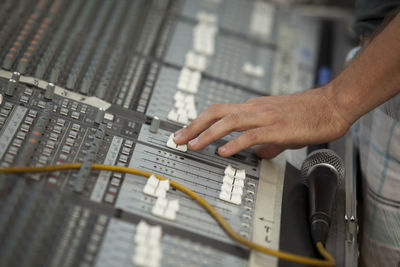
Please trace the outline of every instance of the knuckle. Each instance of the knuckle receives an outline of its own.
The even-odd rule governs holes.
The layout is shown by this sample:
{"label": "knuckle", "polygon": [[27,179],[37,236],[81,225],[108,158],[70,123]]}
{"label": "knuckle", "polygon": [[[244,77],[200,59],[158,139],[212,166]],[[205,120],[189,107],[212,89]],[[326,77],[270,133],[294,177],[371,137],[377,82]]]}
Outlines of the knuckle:
{"label": "knuckle", "polygon": [[183,134],[188,137],[191,137],[193,135],[194,131],[194,130],[193,126],[187,126],[183,131],[182,129],[182,134]]}
{"label": "knuckle", "polygon": [[233,113],[229,115],[224,118],[224,122],[234,127],[235,125],[236,127],[239,122],[240,124],[241,119],[241,115],[238,113]]}
{"label": "knuckle", "polygon": [[208,140],[212,139],[212,138],[215,134],[214,129],[213,131],[212,127],[209,128],[203,132],[201,134],[201,139],[204,140]]}
{"label": "knuckle", "polygon": [[[284,126],[285,123],[281,122],[274,124],[274,128],[270,130],[269,134],[269,138],[270,142],[269,143],[276,145],[281,145],[287,143],[287,128],[285,127]],[[294,132],[289,133],[293,136],[297,133]]]}
{"label": "knuckle", "polygon": [[246,132],[242,134],[243,138],[243,142],[245,142],[249,144],[250,145],[258,144],[260,139],[260,133],[259,135],[258,131],[252,130],[248,131],[246,131]]}
{"label": "knuckle", "polygon": [[196,121],[194,120],[193,122],[186,126],[187,127],[182,128],[182,132],[188,134],[188,133],[192,133],[194,130],[196,126]]}
{"label": "knuckle", "polygon": [[257,144],[261,143],[261,141],[263,138],[263,133],[264,135],[263,131],[258,131],[256,130],[252,132],[252,137],[253,143],[257,143]]}

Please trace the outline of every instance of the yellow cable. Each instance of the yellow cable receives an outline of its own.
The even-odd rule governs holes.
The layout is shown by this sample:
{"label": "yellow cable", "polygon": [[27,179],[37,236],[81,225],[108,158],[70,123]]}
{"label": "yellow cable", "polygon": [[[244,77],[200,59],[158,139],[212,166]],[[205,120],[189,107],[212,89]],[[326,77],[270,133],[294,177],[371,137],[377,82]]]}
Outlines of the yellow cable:
{"label": "yellow cable", "polygon": [[[318,242],[316,245],[319,252],[324,258],[325,260],[310,258],[286,252],[274,250],[263,246],[248,240],[236,233],[218,211],[213,208],[209,203],[196,193],[184,186],[170,179],[170,185],[173,187],[189,196],[204,208],[221,226],[230,237],[243,245],[255,250],[286,260],[306,265],[319,266],[335,266],[335,260],[324,247],[322,243]],[[14,173],[37,172],[47,172],[74,169],[79,169],[82,165],[79,163],[71,163],[69,164],[65,164],[45,166],[38,167],[20,166],[4,168],[0,168],[0,173]],[[160,180],[166,180],[168,178],[142,170],[119,166],[96,164],[92,164],[92,169],[126,173],[147,177],[153,174]]]}
{"label": "yellow cable", "polygon": [[335,261],[331,254],[326,250],[322,242],[320,242],[320,241],[316,243],[317,251],[318,249],[319,254],[329,261],[333,262],[335,265]]}

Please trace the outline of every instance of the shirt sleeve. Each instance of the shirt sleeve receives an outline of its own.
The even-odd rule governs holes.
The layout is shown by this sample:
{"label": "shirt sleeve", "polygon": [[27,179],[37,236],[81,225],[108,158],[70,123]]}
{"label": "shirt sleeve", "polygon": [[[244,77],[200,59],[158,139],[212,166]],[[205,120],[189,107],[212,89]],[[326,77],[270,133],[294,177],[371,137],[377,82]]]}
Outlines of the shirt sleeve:
{"label": "shirt sleeve", "polygon": [[353,28],[357,36],[362,36],[367,37],[371,35],[377,28],[382,22],[385,17],[391,12],[399,6],[400,2],[399,0],[356,0],[355,3],[356,10],[355,13],[355,20]]}

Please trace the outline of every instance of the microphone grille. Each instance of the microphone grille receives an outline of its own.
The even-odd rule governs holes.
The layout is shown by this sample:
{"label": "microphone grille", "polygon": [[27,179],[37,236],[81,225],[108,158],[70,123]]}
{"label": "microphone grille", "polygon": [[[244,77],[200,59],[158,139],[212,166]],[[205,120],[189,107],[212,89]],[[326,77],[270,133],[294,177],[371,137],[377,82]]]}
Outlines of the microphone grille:
{"label": "microphone grille", "polygon": [[329,149],[320,149],[315,151],[314,151],[307,156],[302,165],[301,169],[301,173],[302,177],[307,177],[308,172],[310,168],[318,164],[325,163],[323,164],[328,164],[335,168],[337,170],[340,179],[344,179],[345,173],[345,168],[343,160],[333,151]]}

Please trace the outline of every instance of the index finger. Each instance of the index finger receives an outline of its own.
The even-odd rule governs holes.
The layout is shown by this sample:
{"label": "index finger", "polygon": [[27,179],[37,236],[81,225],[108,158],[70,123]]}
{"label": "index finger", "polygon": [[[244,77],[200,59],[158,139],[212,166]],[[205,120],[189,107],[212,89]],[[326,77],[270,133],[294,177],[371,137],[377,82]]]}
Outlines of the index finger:
{"label": "index finger", "polygon": [[189,141],[196,137],[201,133],[208,128],[217,121],[225,116],[231,112],[235,111],[240,104],[235,104],[231,103],[229,104],[214,104],[210,106],[202,113],[191,123],[185,128],[183,128],[175,132],[174,141],[177,144],[185,144]]}

